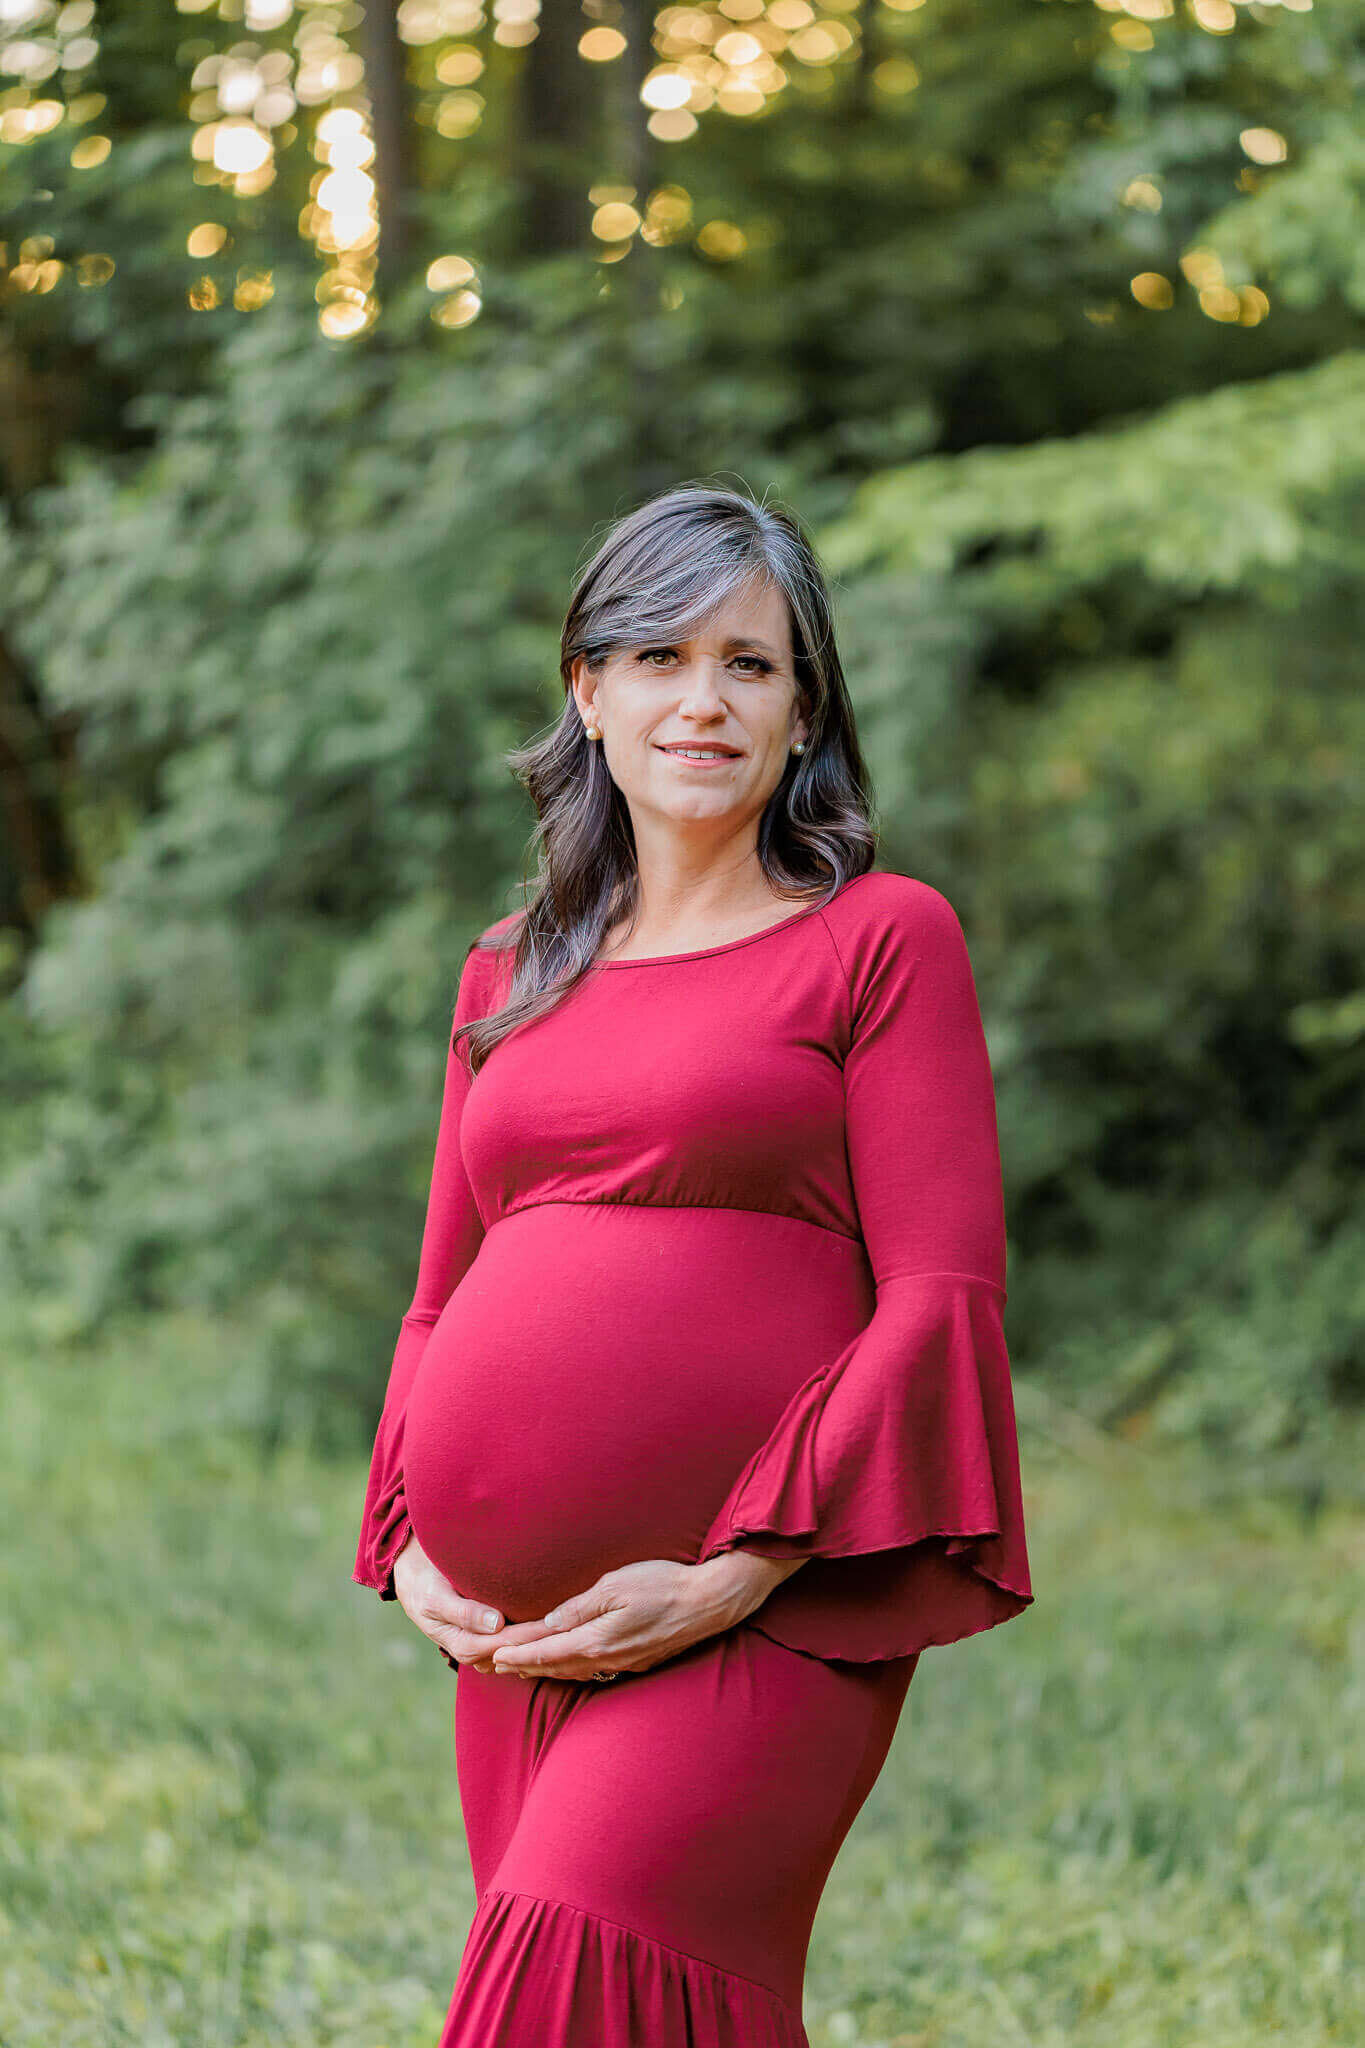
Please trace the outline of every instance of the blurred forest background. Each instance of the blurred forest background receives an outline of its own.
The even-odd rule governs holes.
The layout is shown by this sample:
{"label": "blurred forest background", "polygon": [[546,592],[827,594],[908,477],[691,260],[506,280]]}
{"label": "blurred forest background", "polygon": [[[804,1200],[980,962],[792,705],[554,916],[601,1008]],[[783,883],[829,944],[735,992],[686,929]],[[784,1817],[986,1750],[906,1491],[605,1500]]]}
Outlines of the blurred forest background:
{"label": "blurred forest background", "polygon": [[806,522],[836,583],[842,651],[879,796],[882,862],[941,888],[967,931],[996,1075],[1010,1232],[1010,1320],[1040,1600],[1017,1631],[926,1660],[908,1733],[855,1834],[816,1936],[808,2015],[817,2044],[1339,2043],[1365,2034],[1351,1876],[1365,1847],[1361,1767],[1345,1736],[1365,1688],[1358,1573],[1365,1556],[1365,690],[1365,16],[1355,0],[491,0],[1,0],[0,17],[0,1268],[12,1540],[7,1547],[5,1926],[27,1933],[0,1981],[6,2041],[424,2044],[435,2036],[468,1914],[442,1675],[370,1597],[345,1598],[366,1452],[416,1261],[457,966],[472,933],[516,903],[532,818],[503,754],[557,715],[559,629],[573,576],[604,524],[655,491],[703,475],[779,495]]}

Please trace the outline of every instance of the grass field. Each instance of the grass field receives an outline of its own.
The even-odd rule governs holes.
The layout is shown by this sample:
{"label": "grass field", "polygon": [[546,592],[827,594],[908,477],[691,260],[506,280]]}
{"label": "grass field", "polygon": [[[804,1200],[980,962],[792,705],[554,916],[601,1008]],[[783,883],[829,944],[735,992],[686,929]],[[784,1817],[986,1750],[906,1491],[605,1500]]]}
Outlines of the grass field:
{"label": "grass field", "polygon": [[[0,2040],[5,2047],[335,2045],[339,2048],[434,2048],[473,1906],[451,1746],[455,1678],[405,1619],[349,1581],[364,1470],[324,1466],[295,1448],[262,1470],[240,1430],[256,1394],[249,1333],[168,1318],[77,1364],[10,1360],[3,1368],[5,1501],[0,1830]],[[1075,1440],[1020,1390],[1036,1607],[1004,1628],[922,1658],[888,1765],[836,1865],[812,1943],[806,2007],[813,2048],[1307,2048],[1365,2043],[1361,1874],[1365,1867],[1365,1517],[1329,1507],[1308,1530],[1279,1505],[1224,1499],[1217,1474],[1193,1461]]]}

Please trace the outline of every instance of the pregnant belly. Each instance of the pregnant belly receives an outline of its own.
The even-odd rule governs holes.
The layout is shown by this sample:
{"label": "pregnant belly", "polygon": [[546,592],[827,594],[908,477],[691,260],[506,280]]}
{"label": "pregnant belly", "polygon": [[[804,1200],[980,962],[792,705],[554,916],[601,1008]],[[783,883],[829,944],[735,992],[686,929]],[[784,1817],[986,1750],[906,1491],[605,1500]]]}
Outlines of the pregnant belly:
{"label": "pregnant belly", "polygon": [[521,1210],[493,1225],[429,1337],[409,1396],[403,1436],[407,1509],[422,1547],[461,1594],[494,1602],[511,1621],[534,1619],[616,1566],[653,1557],[691,1562],[744,1462],[767,1437],[796,1387],[836,1356],[869,1321],[876,1297],[862,1244],[795,1219],[738,1210],[551,1201]]}

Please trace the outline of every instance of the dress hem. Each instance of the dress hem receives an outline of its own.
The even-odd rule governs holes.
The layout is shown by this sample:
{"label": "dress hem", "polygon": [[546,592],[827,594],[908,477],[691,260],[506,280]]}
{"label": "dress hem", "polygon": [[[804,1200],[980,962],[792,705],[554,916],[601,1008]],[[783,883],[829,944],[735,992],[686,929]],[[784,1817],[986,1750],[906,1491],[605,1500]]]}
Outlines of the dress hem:
{"label": "dress hem", "polygon": [[509,2048],[532,2039],[553,2040],[558,2048],[636,2048],[644,2040],[690,2048],[810,2048],[801,2010],[769,1984],[675,1946],[595,1910],[546,1895],[494,1884],[483,1893],[472,1922],[439,2048]]}

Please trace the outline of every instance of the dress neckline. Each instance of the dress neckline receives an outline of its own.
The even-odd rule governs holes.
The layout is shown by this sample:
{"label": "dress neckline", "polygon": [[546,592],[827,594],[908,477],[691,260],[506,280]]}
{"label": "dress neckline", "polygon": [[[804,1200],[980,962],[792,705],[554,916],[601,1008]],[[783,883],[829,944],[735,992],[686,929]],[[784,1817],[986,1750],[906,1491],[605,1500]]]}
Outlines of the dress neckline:
{"label": "dress neckline", "polygon": [[827,900],[798,910],[758,931],[733,940],[710,946],[673,953],[616,960],[612,959],[597,961],[592,964],[599,969],[612,969],[669,965],[710,957],[754,944],[814,915],[839,899],[860,877],[849,877]]}

